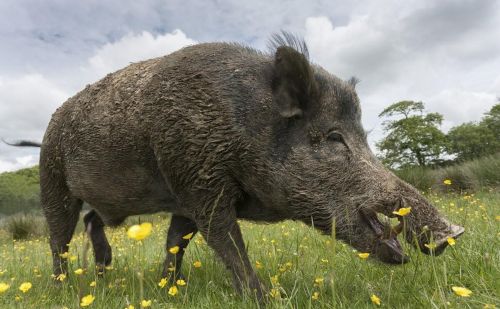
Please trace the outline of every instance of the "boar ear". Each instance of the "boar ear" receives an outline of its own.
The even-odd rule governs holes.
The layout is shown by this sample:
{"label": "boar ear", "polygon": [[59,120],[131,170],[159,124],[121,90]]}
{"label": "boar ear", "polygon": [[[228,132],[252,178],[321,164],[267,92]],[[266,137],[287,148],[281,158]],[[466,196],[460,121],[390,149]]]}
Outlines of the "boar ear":
{"label": "boar ear", "polygon": [[274,61],[274,74],[272,84],[272,88],[274,100],[278,105],[280,115],[286,118],[300,117],[309,112],[312,108],[311,103],[314,102],[317,91],[317,87],[313,71],[305,55],[290,47],[286,46],[282,46],[277,48]]}

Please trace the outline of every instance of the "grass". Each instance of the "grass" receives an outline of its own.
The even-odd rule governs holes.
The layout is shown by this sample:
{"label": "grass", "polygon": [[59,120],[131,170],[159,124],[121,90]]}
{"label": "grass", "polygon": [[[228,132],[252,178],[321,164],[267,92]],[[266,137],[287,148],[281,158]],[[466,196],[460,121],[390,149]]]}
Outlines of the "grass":
{"label": "grass", "polygon": [[[482,190],[488,187],[500,187],[500,154],[497,154],[441,168],[434,169],[427,167],[414,167],[395,171],[396,175],[422,191],[426,191],[430,189],[436,191],[447,192],[451,190],[458,192],[465,191],[471,192]],[[443,182],[446,179],[452,179],[453,181],[451,186],[444,185]]]}
{"label": "grass", "polygon": [[[247,222],[241,222],[251,261],[261,265],[256,270],[263,283],[270,289],[274,289],[276,297],[270,299],[268,308],[375,308],[369,297],[374,294],[381,299],[381,307],[404,308],[483,308],[486,304],[500,306],[500,220],[500,192],[489,191],[472,195],[444,195],[430,194],[429,198],[454,222],[465,226],[467,232],[441,256],[433,258],[406,247],[405,251],[411,256],[411,262],[401,266],[384,265],[370,258],[363,260],[348,246],[320,234],[301,224],[291,222],[269,225],[260,225]],[[47,237],[41,237],[21,241],[13,240],[10,233],[0,230],[0,281],[11,287],[0,295],[0,308],[78,308],[82,296],[91,294],[96,298],[88,308],[125,308],[131,304],[138,308],[142,299],[152,300],[151,308],[257,308],[258,304],[249,297],[235,295],[228,272],[198,234],[187,249],[183,270],[188,279],[188,286],[178,286],[179,293],[173,297],[167,293],[169,286],[162,288],[158,286],[160,269],[164,256],[164,247],[168,216],[141,216],[141,221],[153,222],[153,234],[141,243],[127,238],[125,229],[139,218],[128,220],[127,225],[106,231],[114,254],[113,268],[99,279],[93,270],[93,260],[89,257],[89,267],[83,275],[75,275],[73,271],[84,266],[86,239],[80,228],[70,245],[70,275],[58,286],[51,279],[51,261]],[[453,293],[452,286],[466,287],[472,291],[471,298],[459,297]],[[22,282],[31,282],[33,287],[24,294],[18,289]],[[201,268],[193,268],[194,261],[201,261]],[[312,299],[313,292],[319,292],[317,301]],[[89,286],[95,280],[96,286]]]}

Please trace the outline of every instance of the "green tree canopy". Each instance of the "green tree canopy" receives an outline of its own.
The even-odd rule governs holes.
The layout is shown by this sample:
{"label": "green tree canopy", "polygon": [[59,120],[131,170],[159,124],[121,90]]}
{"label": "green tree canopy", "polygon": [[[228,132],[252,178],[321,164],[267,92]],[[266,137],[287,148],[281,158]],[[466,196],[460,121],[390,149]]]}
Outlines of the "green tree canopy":
{"label": "green tree canopy", "polygon": [[446,144],[446,136],[439,128],[443,119],[442,115],[437,113],[424,113],[424,104],[421,102],[407,101],[403,101],[392,104],[382,111],[378,117],[390,117],[383,124],[386,137],[376,145],[381,154],[382,161],[387,165],[393,168],[412,166],[418,165],[425,166],[439,163]]}
{"label": "green tree canopy", "polygon": [[482,120],[478,123],[470,122],[454,127],[448,132],[447,137],[449,142],[447,148],[448,153],[456,155],[456,161],[465,161],[500,152],[500,102],[492,107],[490,111],[486,113]]}

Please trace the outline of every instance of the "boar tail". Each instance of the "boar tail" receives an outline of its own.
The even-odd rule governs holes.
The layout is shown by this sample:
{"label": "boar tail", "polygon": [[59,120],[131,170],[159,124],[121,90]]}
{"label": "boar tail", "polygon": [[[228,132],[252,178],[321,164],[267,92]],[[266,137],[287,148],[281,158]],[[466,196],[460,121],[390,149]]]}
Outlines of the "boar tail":
{"label": "boar tail", "polygon": [[28,147],[41,147],[42,144],[36,142],[23,140],[12,143],[10,143],[6,141],[2,138],[2,141],[6,144],[11,146]]}

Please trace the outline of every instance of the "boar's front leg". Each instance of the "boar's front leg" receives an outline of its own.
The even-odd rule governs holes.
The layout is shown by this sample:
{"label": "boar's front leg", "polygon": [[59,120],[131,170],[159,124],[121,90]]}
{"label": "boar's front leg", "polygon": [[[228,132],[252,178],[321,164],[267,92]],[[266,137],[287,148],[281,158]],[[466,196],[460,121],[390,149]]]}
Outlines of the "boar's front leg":
{"label": "boar's front leg", "polygon": [[[198,230],[195,222],[185,217],[176,215],[172,215],[170,226],[168,231],[166,247],[167,249],[167,256],[164,263],[162,275],[163,278],[168,278],[172,283],[179,279],[184,279],[181,273],[181,266],[185,248],[188,246],[191,238],[195,235]],[[172,253],[168,250],[176,246],[180,247],[177,253]]]}
{"label": "boar's front leg", "polygon": [[259,301],[263,300],[264,290],[257,276],[252,267],[247,254],[241,232],[237,221],[235,208],[230,205],[224,205],[220,198],[208,211],[206,215],[201,218],[197,218],[196,222],[201,233],[209,245],[219,256],[225,265],[233,275],[233,283],[237,291],[241,293],[246,289],[252,294],[256,296]]}

